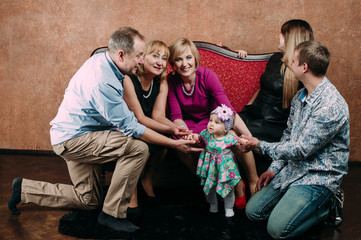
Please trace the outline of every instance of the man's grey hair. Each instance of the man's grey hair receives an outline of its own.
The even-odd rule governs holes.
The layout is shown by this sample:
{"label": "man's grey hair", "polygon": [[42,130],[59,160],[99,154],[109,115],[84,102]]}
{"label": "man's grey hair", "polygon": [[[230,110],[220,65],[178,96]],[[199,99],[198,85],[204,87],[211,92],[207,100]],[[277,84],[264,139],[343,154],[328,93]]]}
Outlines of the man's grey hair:
{"label": "man's grey hair", "polygon": [[144,41],[144,36],[142,35],[136,30],[130,27],[122,27],[116,31],[111,35],[108,46],[108,51],[109,49],[110,54],[115,54],[120,50],[124,50],[125,54],[127,54],[128,55],[132,53],[134,44],[134,39],[137,38]]}

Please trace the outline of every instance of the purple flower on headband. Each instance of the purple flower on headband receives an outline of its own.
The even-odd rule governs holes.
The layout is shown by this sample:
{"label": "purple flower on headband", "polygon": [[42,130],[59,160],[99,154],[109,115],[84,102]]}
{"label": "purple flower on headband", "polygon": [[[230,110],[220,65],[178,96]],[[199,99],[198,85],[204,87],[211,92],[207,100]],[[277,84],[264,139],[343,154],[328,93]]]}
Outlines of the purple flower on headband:
{"label": "purple flower on headband", "polygon": [[226,131],[228,132],[233,126],[233,120],[232,115],[233,117],[233,112],[230,108],[223,104],[222,105],[217,107],[216,109],[211,112],[211,114],[216,114],[219,119],[224,123]]}
{"label": "purple flower on headband", "polygon": [[211,112],[214,113],[218,116],[218,118],[222,120],[223,122],[228,120],[228,119],[232,118],[233,112],[231,109],[224,104],[221,104],[223,105],[217,107],[216,109]]}

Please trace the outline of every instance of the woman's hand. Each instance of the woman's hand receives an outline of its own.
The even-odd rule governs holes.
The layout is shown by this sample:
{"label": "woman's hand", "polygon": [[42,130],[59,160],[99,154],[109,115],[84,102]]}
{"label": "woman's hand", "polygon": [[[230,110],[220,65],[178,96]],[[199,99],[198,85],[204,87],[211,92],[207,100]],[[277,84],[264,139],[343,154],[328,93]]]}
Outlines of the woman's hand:
{"label": "woman's hand", "polygon": [[238,56],[241,58],[243,58],[247,57],[247,52],[244,50],[235,50],[238,52]]}
{"label": "woman's hand", "polygon": [[[189,130],[186,124],[183,120],[184,119],[176,119],[172,122],[177,126],[178,126],[178,128],[182,129],[182,133],[180,137],[177,138],[183,139],[187,139],[187,135],[191,134],[193,132]],[[183,134],[183,132],[186,132],[186,134]],[[175,133],[174,136],[177,136]]]}
{"label": "woman's hand", "polygon": [[216,43],[217,46],[222,47],[223,47],[223,42],[224,41],[220,40]]}
{"label": "woman's hand", "polygon": [[[237,55],[241,58],[243,58],[247,57],[247,52],[244,50],[234,50],[239,54]],[[223,45],[223,42],[224,41],[220,40],[216,43],[215,43],[217,46],[226,48],[227,49],[232,50],[228,48]]]}
{"label": "woman's hand", "polygon": [[187,139],[187,136],[193,132],[187,129],[189,128],[187,128],[183,126],[175,126],[172,130],[172,134],[176,137],[178,138]]}

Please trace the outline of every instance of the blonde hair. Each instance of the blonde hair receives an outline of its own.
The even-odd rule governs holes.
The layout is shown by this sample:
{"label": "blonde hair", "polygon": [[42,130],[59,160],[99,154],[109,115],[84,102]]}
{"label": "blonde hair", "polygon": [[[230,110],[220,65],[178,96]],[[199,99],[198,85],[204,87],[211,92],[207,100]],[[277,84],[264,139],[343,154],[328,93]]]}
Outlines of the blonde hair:
{"label": "blonde hair", "polygon": [[[143,55],[143,58],[148,55],[152,54],[153,53],[158,53],[162,50],[164,50],[166,58],[167,58],[167,62],[169,58],[169,50],[166,44],[163,42],[159,40],[153,40],[148,42],[147,41]],[[137,69],[137,74],[140,75],[144,74],[145,73],[144,68],[144,64],[140,64]],[[167,64],[159,76],[160,80],[162,80],[166,78],[167,70]]]}
{"label": "blonde hair", "polygon": [[192,41],[185,38],[180,38],[171,43],[171,44],[169,47],[170,54],[169,61],[170,64],[173,68],[175,60],[178,56],[179,56],[184,52],[186,51],[188,47],[189,47],[195,59],[195,64],[196,64],[195,68],[197,69],[199,67],[200,63],[200,55],[197,48],[193,42]]}
{"label": "blonde hair", "polygon": [[295,77],[289,66],[291,66],[292,61],[295,48],[301,42],[313,40],[313,32],[311,27],[306,21],[298,19],[294,19],[286,22],[282,25],[281,29],[281,33],[285,39],[285,43],[283,56],[282,61],[283,63],[281,67],[281,75],[284,76],[283,97],[283,108],[289,108],[292,99],[298,90],[299,84],[298,80]]}

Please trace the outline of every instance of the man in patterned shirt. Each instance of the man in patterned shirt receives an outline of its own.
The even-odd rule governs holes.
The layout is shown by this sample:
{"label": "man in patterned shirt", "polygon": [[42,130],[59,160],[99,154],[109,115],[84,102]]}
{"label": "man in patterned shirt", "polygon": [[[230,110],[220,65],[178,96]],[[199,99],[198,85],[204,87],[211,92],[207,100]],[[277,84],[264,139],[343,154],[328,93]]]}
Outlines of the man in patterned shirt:
{"label": "man in patterned shirt", "polygon": [[291,104],[290,114],[287,128],[284,132],[280,142],[272,143],[261,141],[255,138],[244,137],[242,147],[244,151],[255,150],[268,155],[272,158],[272,162],[267,171],[260,176],[255,193],[247,204],[246,211],[248,218],[254,221],[268,219],[267,231],[274,238],[288,238],[298,236],[314,225],[325,220],[328,216],[330,199],[337,192],[343,177],[347,172],[347,168],[349,153],[349,116],[348,105],[338,91],[325,76],[330,60],[330,53],[324,45],[318,42],[308,41],[300,44],[296,47],[291,67],[297,79],[303,83],[305,87],[296,94]]}

